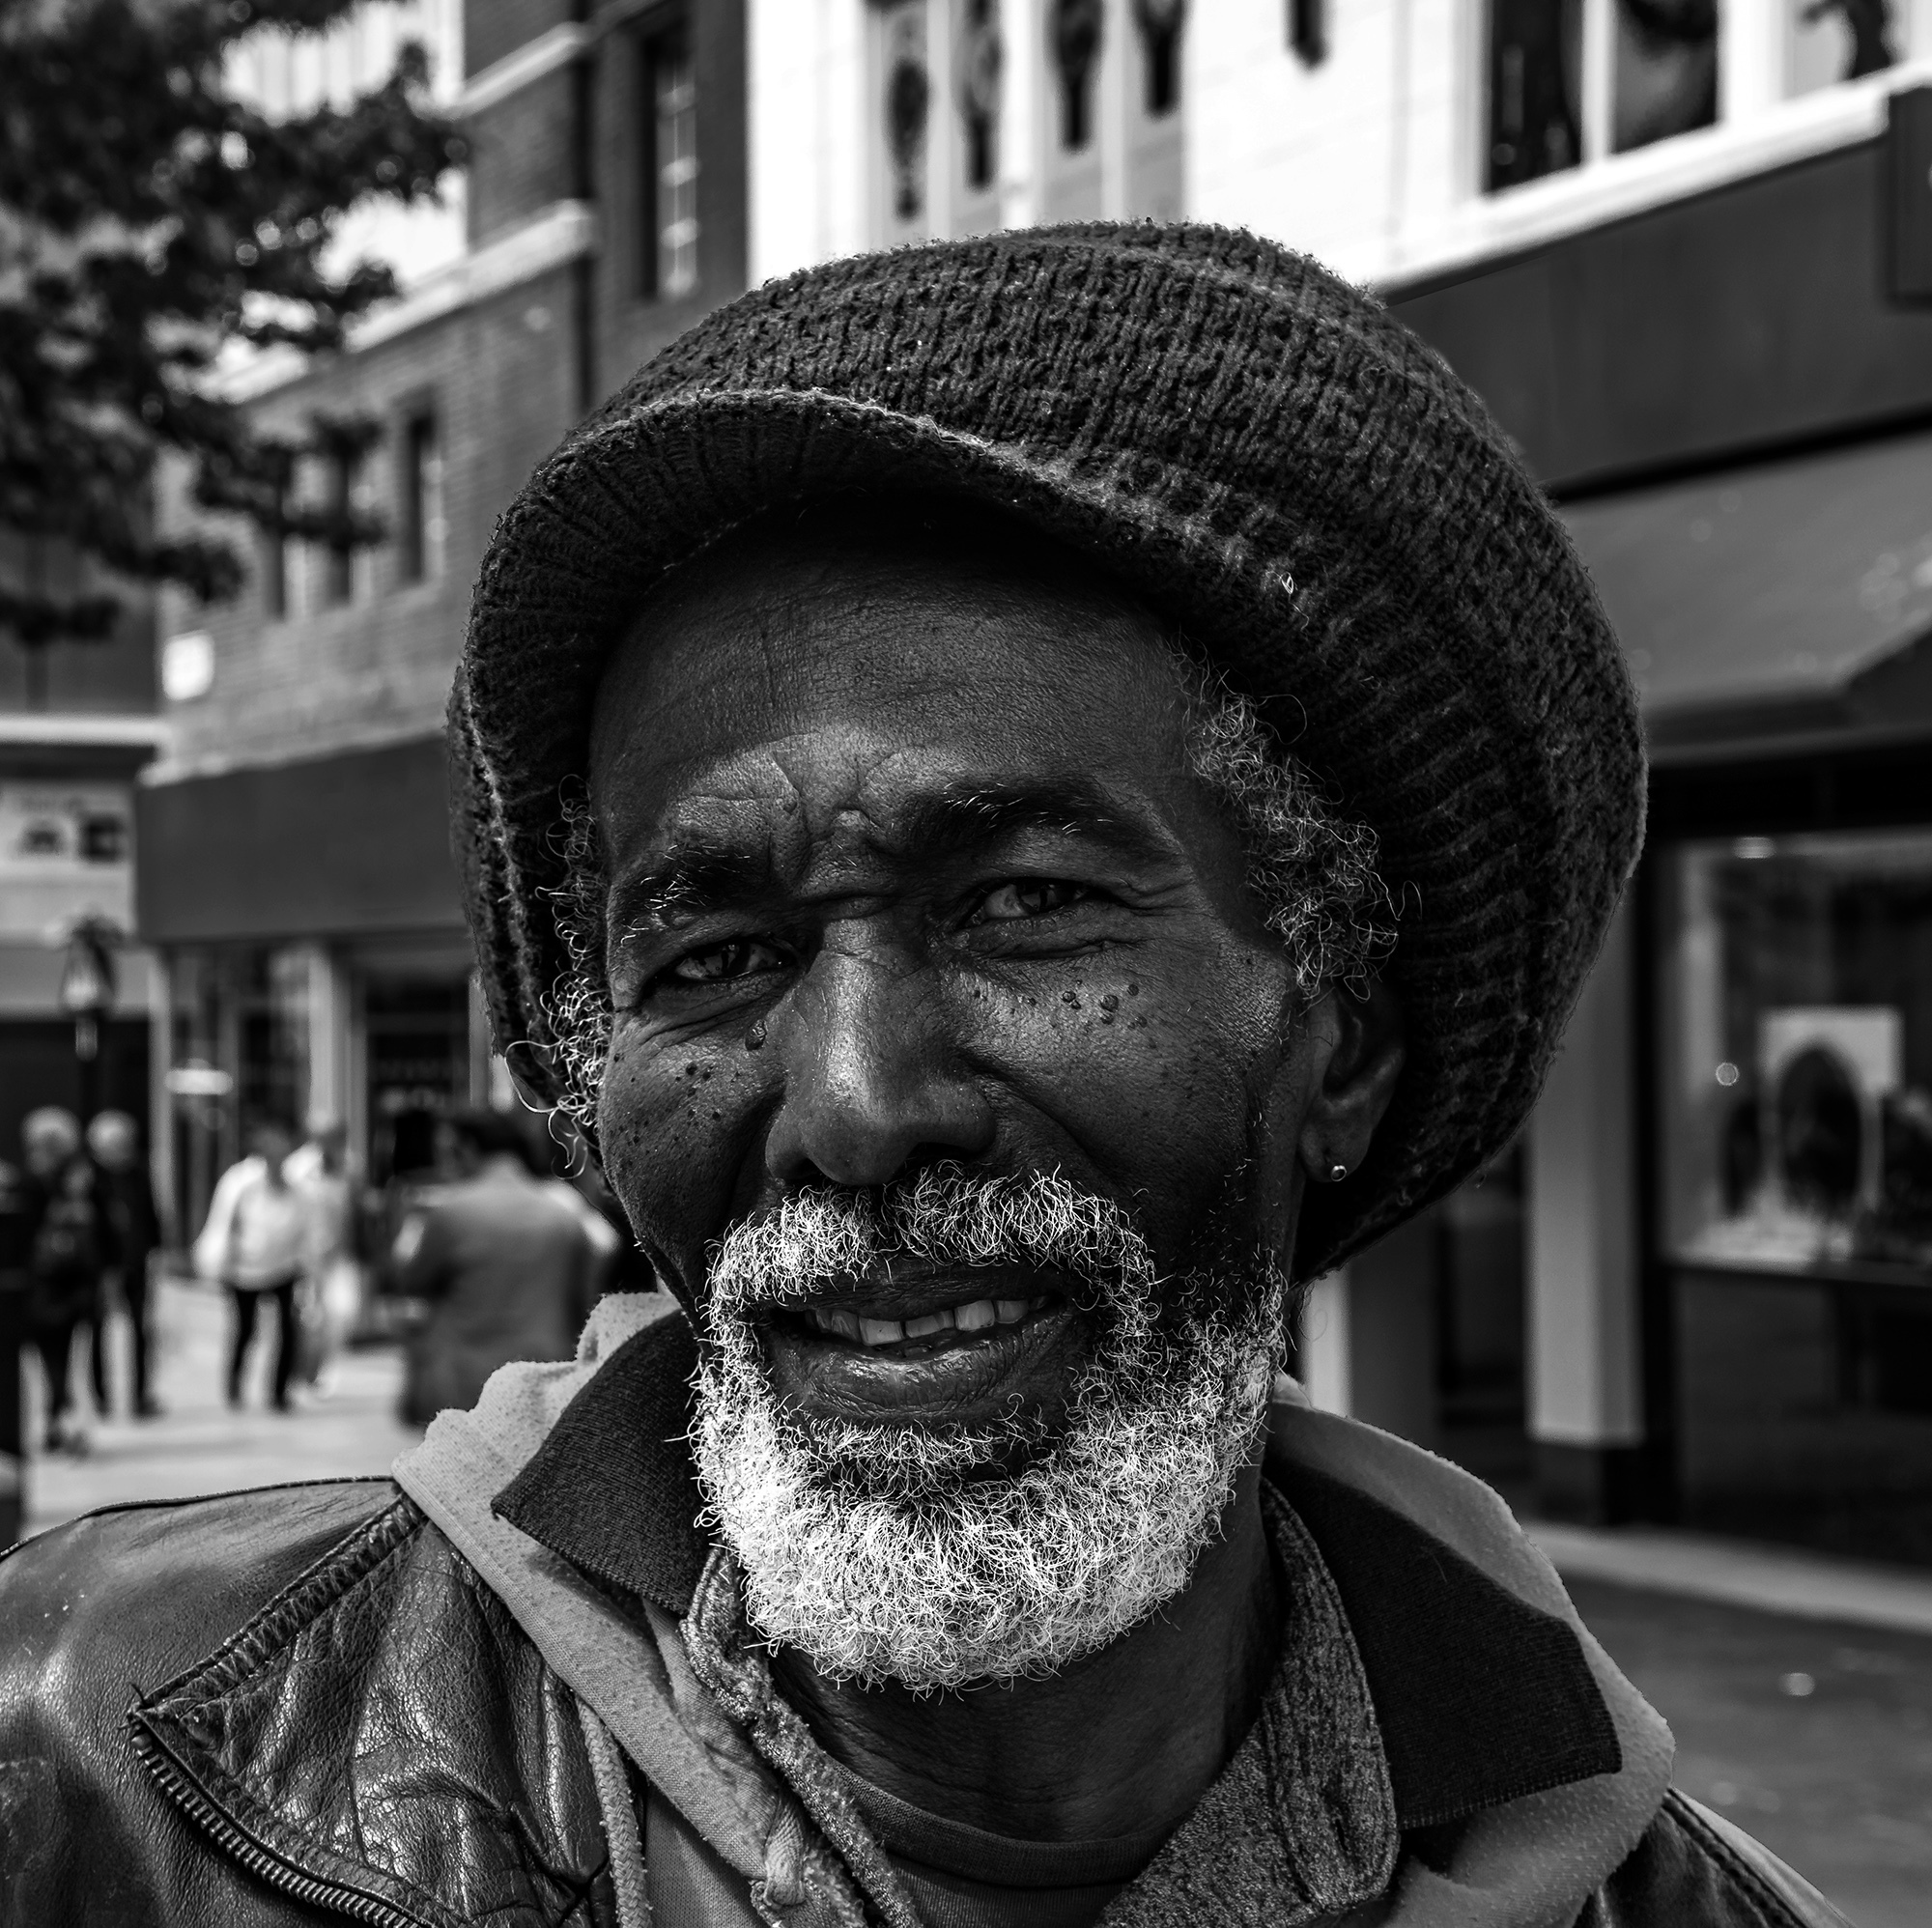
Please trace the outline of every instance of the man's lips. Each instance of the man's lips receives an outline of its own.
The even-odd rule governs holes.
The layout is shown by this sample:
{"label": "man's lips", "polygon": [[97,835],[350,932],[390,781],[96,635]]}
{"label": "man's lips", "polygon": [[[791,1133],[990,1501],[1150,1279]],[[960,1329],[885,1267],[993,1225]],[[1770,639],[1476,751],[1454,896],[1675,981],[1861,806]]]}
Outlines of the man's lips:
{"label": "man's lips", "polygon": [[917,1277],[896,1266],[891,1277],[841,1279],[810,1299],[765,1308],[753,1314],[764,1332],[767,1358],[781,1395],[821,1410],[836,1409],[850,1417],[920,1414],[966,1416],[959,1408],[1003,1404],[1016,1394],[1027,1403],[1058,1392],[1067,1345],[1083,1349],[1073,1280],[1027,1266],[997,1265],[945,1271],[922,1266]]}

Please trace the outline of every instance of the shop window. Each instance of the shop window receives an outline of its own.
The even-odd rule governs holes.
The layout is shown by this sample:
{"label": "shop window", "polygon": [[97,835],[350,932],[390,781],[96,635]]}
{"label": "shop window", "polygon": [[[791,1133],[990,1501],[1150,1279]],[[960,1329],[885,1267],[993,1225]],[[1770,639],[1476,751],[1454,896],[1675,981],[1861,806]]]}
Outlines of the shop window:
{"label": "shop window", "polygon": [[404,583],[421,582],[440,575],[444,528],[442,495],[442,461],[437,416],[425,409],[409,416],[400,439],[399,516],[399,577]]}
{"label": "shop window", "polygon": [[362,986],[362,1021],[367,1071],[367,1113],[371,1126],[371,1172],[377,1182],[420,1172],[434,1163],[434,1120],[452,1104],[466,1100],[470,1091],[470,1000],[468,977],[452,974],[445,977],[369,975]]}
{"label": "shop window", "polygon": [[1902,35],[1897,0],[1784,0],[1786,30],[1786,94],[1795,96],[1882,71],[1897,62]]}
{"label": "shop window", "polygon": [[1615,0],[1612,151],[1622,152],[1713,124],[1718,117],[1718,0]]}
{"label": "shop window", "polygon": [[1492,0],[1490,17],[1487,184],[1492,191],[1575,167],[1582,155],[1581,105],[1582,0]]}
{"label": "shop window", "polygon": [[639,43],[640,155],[639,182],[639,293],[643,298],[674,298],[691,294],[698,284],[696,88],[688,24],[680,22],[651,33]]}
{"label": "shop window", "polygon": [[272,1119],[299,1132],[305,1117],[309,1076],[309,960],[301,950],[250,949],[234,953],[232,963],[239,1042],[238,1092],[242,1127],[258,1119]]}
{"label": "shop window", "polygon": [[1662,1051],[1664,1234],[1668,1257],[1700,1269],[1807,1277],[1860,1285],[1915,1284],[1932,1265],[1932,830],[1743,839],[1685,846],[1669,860]]}

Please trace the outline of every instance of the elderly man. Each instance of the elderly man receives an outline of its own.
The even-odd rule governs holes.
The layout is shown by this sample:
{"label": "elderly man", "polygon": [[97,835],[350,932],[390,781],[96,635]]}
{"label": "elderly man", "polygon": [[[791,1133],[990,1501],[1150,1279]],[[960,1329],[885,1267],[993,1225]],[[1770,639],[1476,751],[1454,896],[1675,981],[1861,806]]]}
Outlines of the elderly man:
{"label": "elderly man", "polygon": [[607,1299],[571,1365],[506,1368],[380,1483],[298,1489],[96,1518],[16,1552],[0,1584],[14,1653],[0,1702],[12,1919],[472,1921],[995,1928],[1029,1923],[1801,1924],[1837,1917],[1754,1844],[1669,1790],[1669,1734],[1580,1627],[1554,1577],[1485,1488],[1388,1436],[1309,1411],[1275,1375],[1297,1290],[1477,1169],[1521,1124],[1636,853],[1643,778],[1637,721],[1613,638],[1559,525],[1473,397],[1371,302],[1308,263],[1242,235],[1100,225],[922,248],[813,269],[714,314],[578,432],[524,493],[486,561],[451,713],[470,907],[498,1037],[586,1134],[669,1294]]}

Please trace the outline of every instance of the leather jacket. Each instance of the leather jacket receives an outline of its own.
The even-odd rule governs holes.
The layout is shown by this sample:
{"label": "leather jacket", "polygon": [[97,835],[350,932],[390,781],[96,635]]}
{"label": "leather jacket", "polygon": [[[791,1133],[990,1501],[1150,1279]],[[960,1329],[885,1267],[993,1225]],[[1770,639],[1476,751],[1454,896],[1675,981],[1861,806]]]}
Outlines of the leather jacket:
{"label": "leather jacket", "polygon": [[[0,1924],[53,1928],[81,1921],[239,1928],[348,1919],[388,1928],[450,1928],[475,1922],[617,1925],[604,1814],[577,1701],[502,1602],[440,1528],[390,1481],[298,1486],[101,1513],[15,1547],[0,1564]],[[1428,1589],[1447,1574],[1509,1663],[1477,1685],[1476,1724],[1534,1659],[1523,1630],[1456,1579],[1456,1554],[1391,1524],[1394,1514],[1286,1459],[1280,1476],[1332,1566],[1354,1621],[1404,1806],[1404,1854],[1444,1866],[1458,1823],[1429,1823],[1452,1783],[1425,1755],[1440,1715],[1406,1713],[1403,1700],[1428,1701],[1446,1648],[1429,1649],[1445,1609]],[[1674,1792],[1665,1795],[1635,1848],[1572,1916],[1583,1928],[1843,1928],[1837,1913],[1748,1838]],[[1535,1727],[1503,1710],[1482,1778],[1549,1752]],[[558,1428],[562,1465],[593,1436]],[[1390,1586],[1391,1560],[1420,1580]],[[674,1383],[678,1359],[654,1368]],[[1515,1798],[1496,1783],[1484,1800]]]}

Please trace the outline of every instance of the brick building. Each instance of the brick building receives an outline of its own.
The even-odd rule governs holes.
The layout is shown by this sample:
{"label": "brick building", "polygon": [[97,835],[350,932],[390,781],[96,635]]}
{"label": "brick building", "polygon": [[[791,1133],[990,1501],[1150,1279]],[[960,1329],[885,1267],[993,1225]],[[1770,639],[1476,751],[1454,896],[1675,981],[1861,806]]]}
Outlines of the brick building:
{"label": "brick building", "polygon": [[[442,716],[470,586],[494,522],[533,466],[589,406],[702,309],[744,286],[743,19],[739,0],[577,8],[557,0],[420,0],[413,26],[429,36],[471,145],[467,176],[446,211],[354,237],[396,262],[406,294],[358,329],[347,353],[307,365],[266,356],[236,377],[236,390],[266,423],[298,429],[320,411],[373,419],[384,435],[364,457],[313,465],[297,488],[339,492],[384,513],[389,539],[354,556],[255,539],[252,581],[234,603],[206,609],[164,600],[160,654],[170,747],[139,790],[139,928],[160,956],[169,1024],[155,1120],[166,1188],[190,1225],[250,1111],[341,1119],[376,1177],[422,1157],[434,1106],[488,1092],[492,1069],[447,845]],[[396,29],[379,7],[343,29],[313,76],[251,69],[241,79],[272,97],[382,71]]]}

